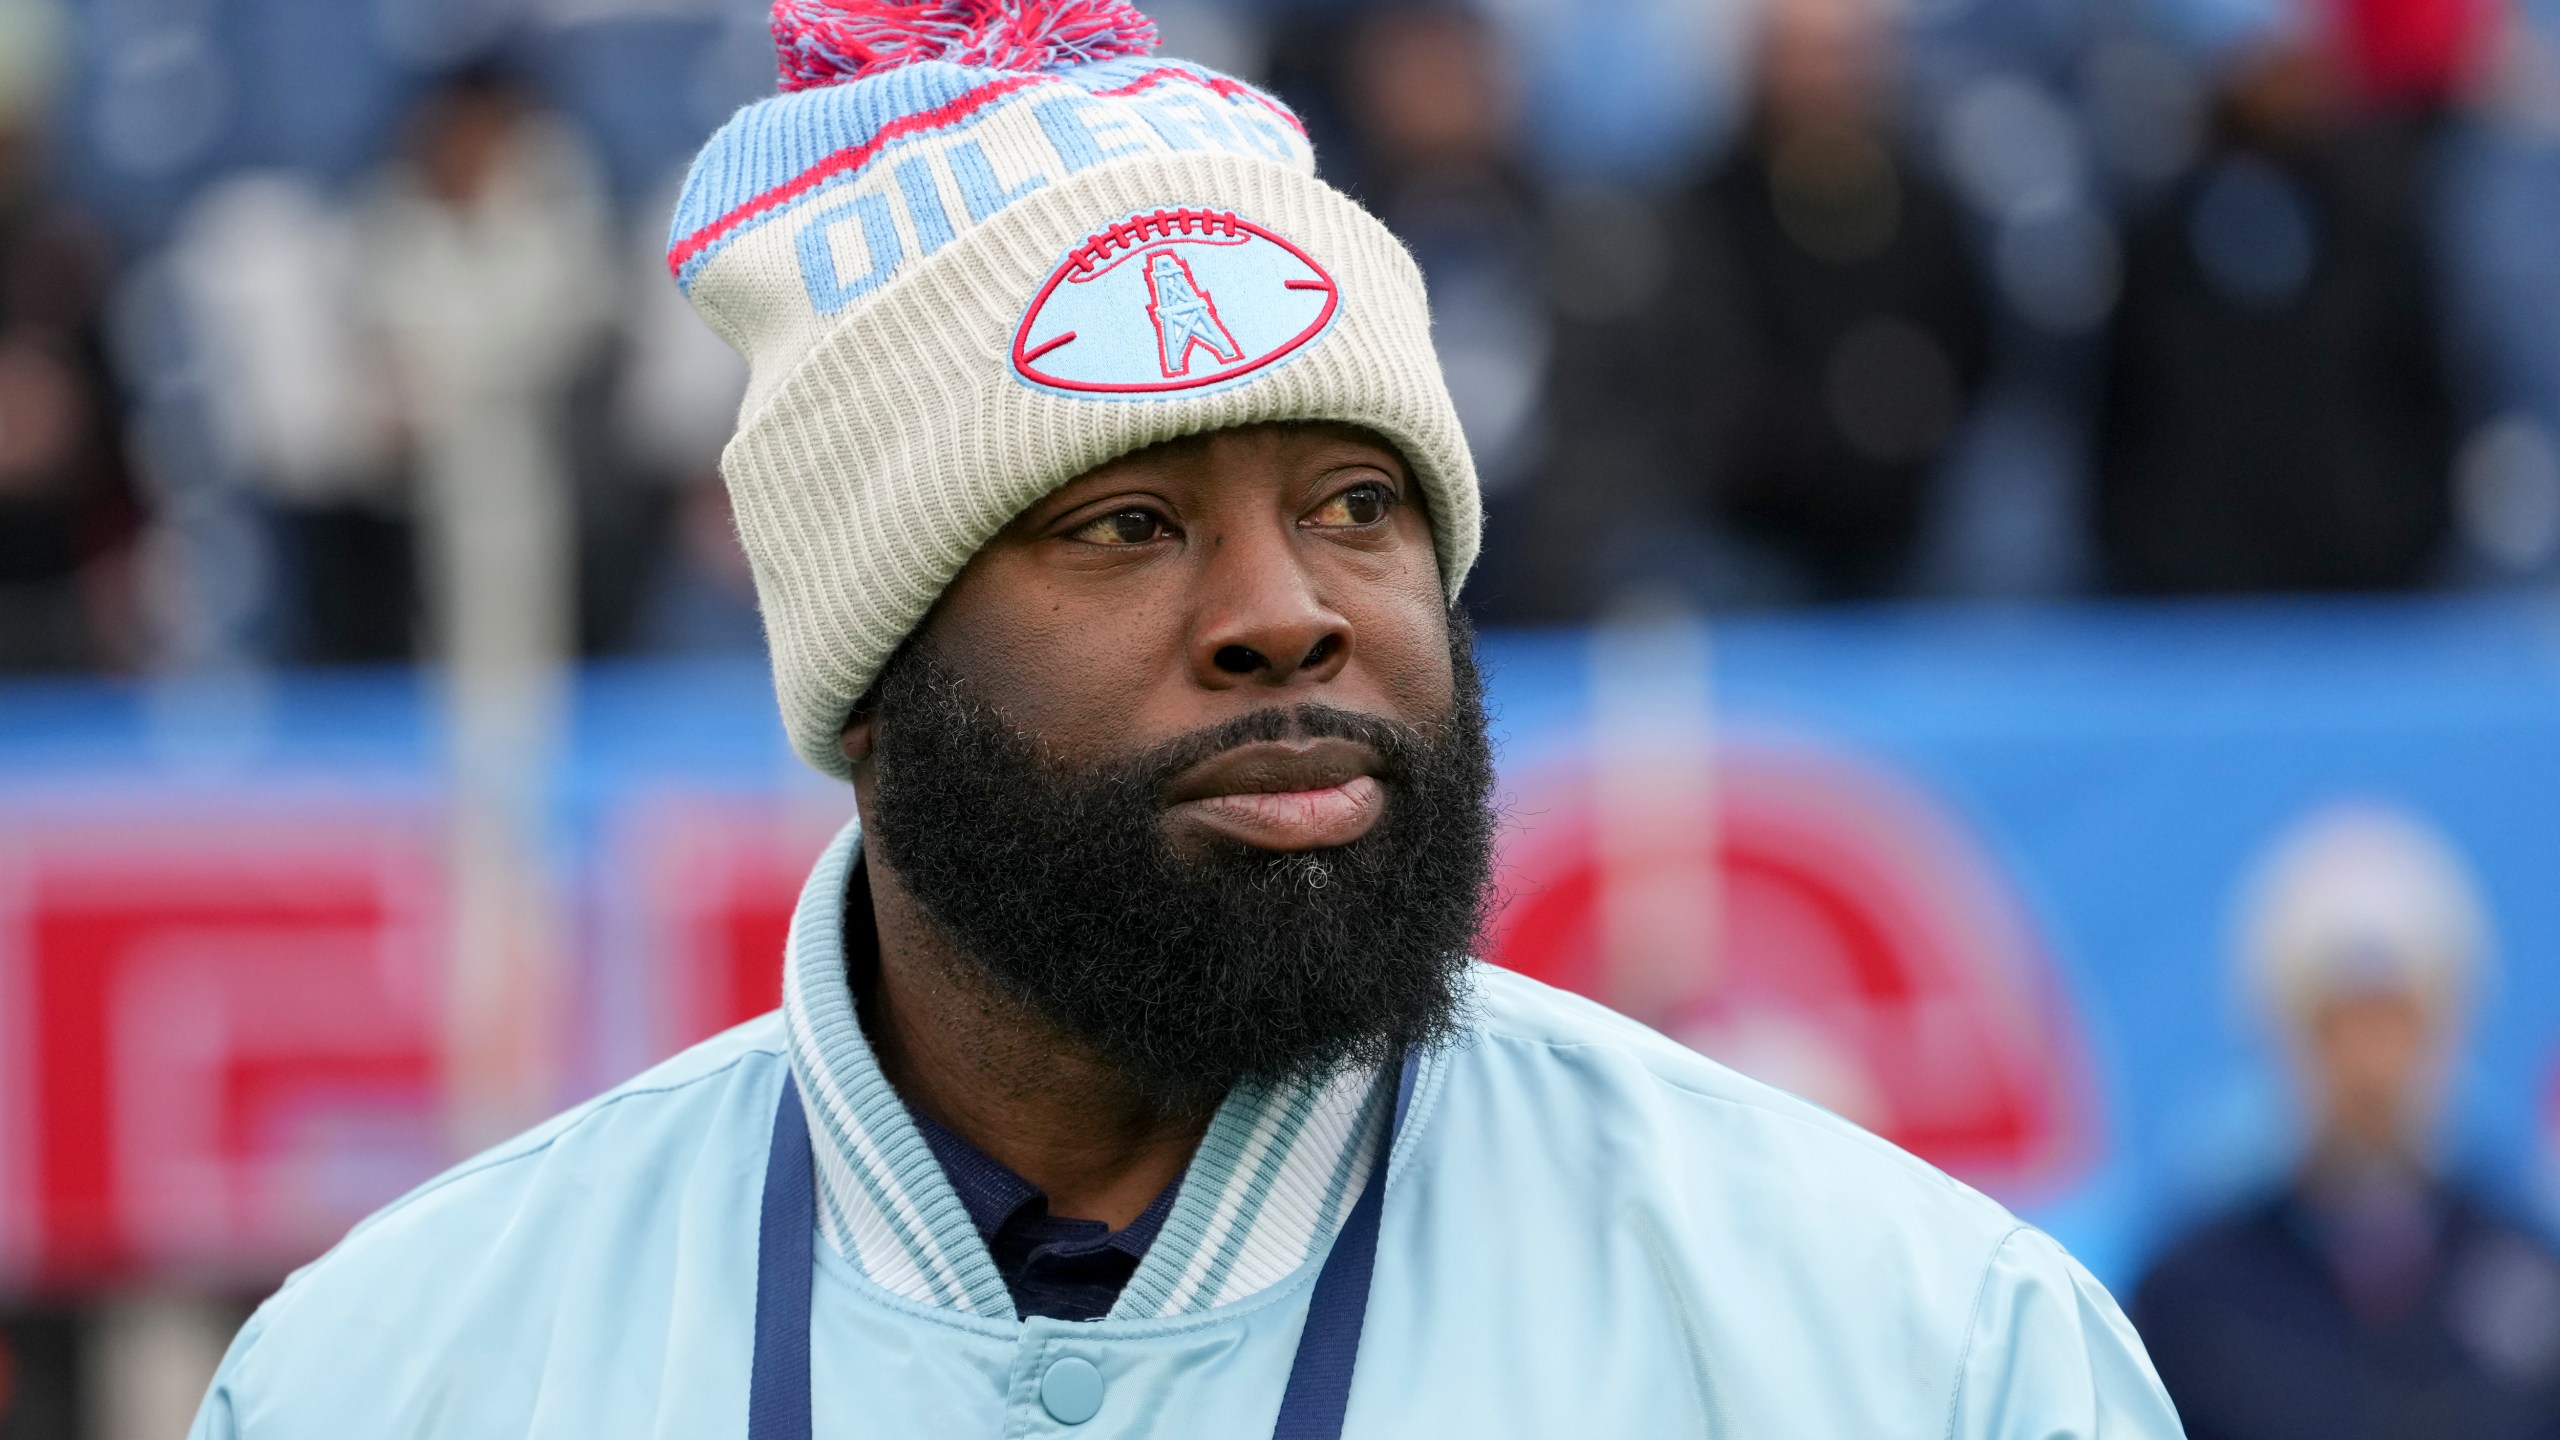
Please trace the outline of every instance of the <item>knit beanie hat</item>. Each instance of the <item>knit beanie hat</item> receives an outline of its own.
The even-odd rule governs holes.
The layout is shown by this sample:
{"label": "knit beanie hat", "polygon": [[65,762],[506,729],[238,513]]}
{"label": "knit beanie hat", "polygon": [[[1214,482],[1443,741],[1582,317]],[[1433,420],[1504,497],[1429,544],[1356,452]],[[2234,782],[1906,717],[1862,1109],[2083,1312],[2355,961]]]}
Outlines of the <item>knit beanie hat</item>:
{"label": "knit beanie hat", "polygon": [[820,771],[845,776],[838,733],[881,667],[977,550],[1031,503],[1091,468],[1167,439],[1264,421],[1327,420],[1366,426],[1400,450],[1426,496],[1444,585],[1453,596],[1475,555],[1481,518],[1474,469],[1432,349],[1423,283],[1412,258],[1379,221],[1314,176],[1313,152],[1295,115],[1263,91],[1199,66],[1151,59],[1153,25],[1120,0],[778,0],[772,15],[785,93],[746,107],[713,137],[692,167],[674,222],[668,263],[695,307],[750,362],[750,386],[722,465],[758,590],[783,715],[796,751]]}

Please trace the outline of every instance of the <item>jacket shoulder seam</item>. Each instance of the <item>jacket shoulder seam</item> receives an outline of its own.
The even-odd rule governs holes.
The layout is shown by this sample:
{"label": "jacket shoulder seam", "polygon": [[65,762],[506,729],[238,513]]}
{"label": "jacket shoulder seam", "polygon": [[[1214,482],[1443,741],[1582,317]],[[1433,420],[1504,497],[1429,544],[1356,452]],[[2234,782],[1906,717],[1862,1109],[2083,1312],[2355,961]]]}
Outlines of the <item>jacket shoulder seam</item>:
{"label": "jacket shoulder seam", "polygon": [[217,1399],[228,1409],[230,1421],[229,1440],[248,1440],[249,1423],[238,1387],[240,1372],[265,1338],[269,1306],[262,1303],[247,1319],[236,1336],[200,1408],[212,1405]]}
{"label": "jacket shoulder seam", "polygon": [[2015,1237],[2031,1227],[2020,1221],[2001,1235],[1987,1256],[1967,1318],[1964,1339],[1958,1349],[1943,1433],[1947,1440],[1953,1440],[1969,1368],[1971,1351],[1977,1339],[1982,1315],[2000,1255]]}

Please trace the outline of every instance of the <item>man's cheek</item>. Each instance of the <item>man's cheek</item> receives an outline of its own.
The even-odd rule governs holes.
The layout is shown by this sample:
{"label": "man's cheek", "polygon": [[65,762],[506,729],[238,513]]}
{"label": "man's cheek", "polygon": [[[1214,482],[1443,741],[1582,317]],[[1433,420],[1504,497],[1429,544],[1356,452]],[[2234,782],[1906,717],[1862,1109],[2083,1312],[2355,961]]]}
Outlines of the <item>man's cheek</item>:
{"label": "man's cheek", "polygon": [[1394,703],[1401,717],[1413,722],[1433,722],[1446,715],[1455,698],[1455,676],[1449,651],[1450,637],[1437,611],[1419,621],[1401,625],[1370,647],[1371,669],[1380,688]]}

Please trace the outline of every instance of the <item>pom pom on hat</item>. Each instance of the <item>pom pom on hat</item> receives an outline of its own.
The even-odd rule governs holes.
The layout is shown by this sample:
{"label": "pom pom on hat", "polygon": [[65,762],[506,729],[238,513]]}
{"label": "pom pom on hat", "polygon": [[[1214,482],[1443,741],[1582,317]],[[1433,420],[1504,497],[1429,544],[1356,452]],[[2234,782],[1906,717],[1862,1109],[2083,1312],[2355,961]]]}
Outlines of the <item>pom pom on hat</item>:
{"label": "pom pom on hat", "polygon": [[1030,73],[1104,60],[1152,54],[1158,38],[1153,22],[1123,0],[838,0],[775,0],[770,23],[778,50],[781,89],[795,91],[830,85],[930,59]]}

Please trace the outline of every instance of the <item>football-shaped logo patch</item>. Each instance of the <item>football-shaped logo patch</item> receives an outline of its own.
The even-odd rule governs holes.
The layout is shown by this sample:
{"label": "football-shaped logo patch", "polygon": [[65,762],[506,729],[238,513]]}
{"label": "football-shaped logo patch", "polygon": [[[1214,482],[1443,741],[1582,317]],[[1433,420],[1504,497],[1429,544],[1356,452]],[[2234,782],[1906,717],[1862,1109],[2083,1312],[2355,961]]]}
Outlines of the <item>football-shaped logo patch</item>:
{"label": "football-shaped logo patch", "polygon": [[1324,332],[1339,309],[1338,286],[1327,272],[1295,244],[1229,211],[1167,209],[1135,214],[1101,230],[1070,250],[1034,299],[1015,334],[1011,360],[1018,378],[1039,388],[1080,395],[1137,396],[1211,388],[1242,380],[1298,350]]}

